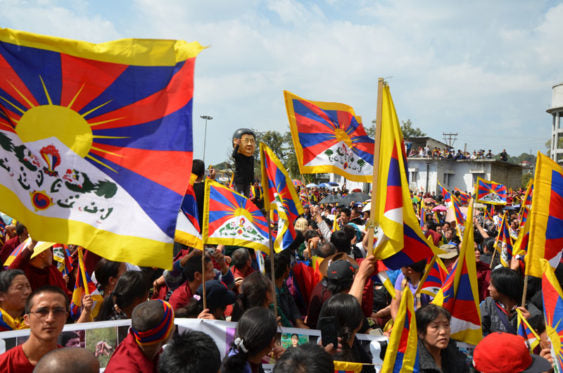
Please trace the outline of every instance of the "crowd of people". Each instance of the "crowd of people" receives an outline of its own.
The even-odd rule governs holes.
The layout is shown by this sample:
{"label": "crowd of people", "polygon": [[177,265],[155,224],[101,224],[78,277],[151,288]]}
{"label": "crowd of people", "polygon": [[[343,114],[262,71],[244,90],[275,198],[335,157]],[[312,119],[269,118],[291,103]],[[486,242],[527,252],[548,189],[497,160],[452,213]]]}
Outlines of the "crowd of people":
{"label": "crowd of people", "polygon": [[504,161],[508,161],[508,154],[504,148],[501,153],[493,154],[490,148],[487,152],[483,149],[475,150],[473,152],[463,151],[459,149],[456,151],[452,148],[445,147],[445,148],[434,147],[432,148],[427,145],[425,146],[412,147],[408,153],[408,157],[442,159],[465,160],[494,159]]}
{"label": "crowd of people", "polygon": [[[274,255],[273,274],[259,271],[260,253],[243,247],[209,246],[202,251],[175,243],[173,270],[164,270],[110,261],[85,250],[84,263],[104,300],[95,315],[92,295],[83,295],[79,311],[71,314],[69,301],[78,273],[76,246],[63,247],[72,270],[65,272],[57,258],[60,247],[38,244],[30,238],[22,222],[5,226],[0,259],[5,265],[0,272],[0,331],[30,328],[30,336],[26,342],[0,355],[0,367],[7,372],[97,372],[99,363],[92,353],[80,348],[60,348],[60,334],[65,323],[131,319],[131,328],[127,336],[113,352],[105,372],[262,372],[262,362],[276,360],[274,372],[333,372],[335,360],[364,363],[362,372],[374,371],[370,354],[357,339],[357,333],[390,333],[403,291],[408,285],[414,295],[418,336],[419,365],[422,372],[484,372],[549,371],[553,362],[542,312],[541,285],[537,278],[528,279],[526,304],[520,305],[523,290],[522,261],[515,257],[508,267],[503,267],[493,255],[501,208],[492,215],[475,215],[475,252],[484,344],[526,345],[516,336],[517,312],[521,312],[542,338],[534,354],[520,348],[503,351],[478,345],[471,357],[459,350],[450,335],[450,315],[448,311],[431,303],[432,297],[416,292],[427,264],[423,261],[387,273],[394,287],[394,298],[375,275],[382,267],[369,252],[366,228],[370,213],[363,203],[354,201],[346,205],[318,203],[331,191],[303,189],[300,193],[304,201],[304,214],[295,221],[296,238],[289,248]],[[459,257],[460,240],[454,222],[446,220],[444,214],[429,213],[422,225],[423,233],[445,252],[439,255],[449,271]],[[174,318],[196,318],[237,322],[236,336],[223,361],[215,343],[208,335],[195,331],[175,333]],[[298,345],[283,349],[277,337],[278,326],[317,329],[328,318],[333,321],[338,342]],[[203,162],[195,160],[193,170],[198,177],[194,186],[198,203],[202,203]],[[441,200],[439,196],[412,196],[415,208],[425,199]],[[520,216],[510,214],[512,232],[517,236]],[[23,243],[27,243],[15,258],[10,258],[12,251]],[[500,358],[502,354],[503,370],[491,369]],[[254,193],[254,200],[259,203],[261,193]]]}

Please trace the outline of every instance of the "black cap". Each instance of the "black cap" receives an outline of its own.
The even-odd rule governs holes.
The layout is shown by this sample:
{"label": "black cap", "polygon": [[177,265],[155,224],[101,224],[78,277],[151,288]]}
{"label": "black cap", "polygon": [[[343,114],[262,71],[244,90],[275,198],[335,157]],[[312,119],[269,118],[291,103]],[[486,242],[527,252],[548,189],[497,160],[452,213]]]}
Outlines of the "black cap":
{"label": "black cap", "polygon": [[[236,299],[235,293],[227,288],[221,281],[215,280],[210,280],[205,283],[206,291],[207,307],[211,310],[221,307],[222,308],[234,303]],[[203,297],[203,289],[201,285],[197,290],[196,294]]]}
{"label": "black cap", "polygon": [[326,277],[331,280],[343,280],[352,279],[354,275],[355,270],[351,263],[346,260],[336,260],[331,263],[328,268],[327,272]]}

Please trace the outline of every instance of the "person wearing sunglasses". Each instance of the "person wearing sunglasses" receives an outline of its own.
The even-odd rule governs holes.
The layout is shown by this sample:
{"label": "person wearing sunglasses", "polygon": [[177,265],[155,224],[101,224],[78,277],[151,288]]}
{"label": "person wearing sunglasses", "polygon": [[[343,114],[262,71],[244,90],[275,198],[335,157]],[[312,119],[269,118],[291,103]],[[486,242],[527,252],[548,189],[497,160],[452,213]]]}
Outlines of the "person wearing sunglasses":
{"label": "person wearing sunglasses", "polygon": [[68,316],[68,299],[63,291],[59,287],[51,286],[45,286],[32,292],[25,305],[24,322],[30,329],[30,335],[26,342],[11,349],[0,356],[0,366],[3,372],[10,373],[32,373],[35,366],[42,357],[47,353],[57,348],[62,347],[57,344],[58,338],[63,328]]}

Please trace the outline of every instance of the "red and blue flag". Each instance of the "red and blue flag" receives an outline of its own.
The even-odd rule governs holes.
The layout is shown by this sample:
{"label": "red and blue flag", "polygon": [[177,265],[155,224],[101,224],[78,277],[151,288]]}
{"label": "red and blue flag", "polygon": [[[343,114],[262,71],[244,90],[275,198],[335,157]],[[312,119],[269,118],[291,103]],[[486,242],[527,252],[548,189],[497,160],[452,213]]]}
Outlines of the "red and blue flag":
{"label": "red and blue flag", "polygon": [[77,320],[80,316],[82,309],[82,300],[84,295],[91,295],[94,304],[91,313],[91,317],[95,318],[99,312],[101,305],[103,301],[103,297],[99,291],[86,270],[84,265],[82,248],[78,247],[78,269],[75,284],[70,303],[70,315],[73,320]]}
{"label": "red and blue flag", "polygon": [[500,256],[500,261],[504,267],[510,267],[510,262],[513,256],[513,245],[512,238],[510,235],[508,223],[508,216],[506,212],[505,212],[502,220],[499,232],[496,238],[494,246],[498,252]]}
{"label": "red and blue flag", "polygon": [[517,315],[517,334],[524,338],[531,352],[532,352],[539,343],[540,342],[540,338],[534,329],[530,325],[519,309],[516,309]]}
{"label": "red and blue flag", "polygon": [[382,90],[382,108],[381,141],[379,149],[379,162],[377,182],[374,186],[376,198],[372,200],[374,215],[374,223],[380,227],[375,254],[378,258],[383,259],[386,266],[395,269],[415,263],[422,260],[429,260],[434,254],[436,249],[432,243],[427,241],[421,229],[415,212],[413,208],[408,185],[406,158],[403,137],[388,86],[386,84]]}
{"label": "red and blue flag", "polygon": [[44,36],[0,28],[0,151],[3,162],[0,168],[0,197],[2,210],[26,224],[33,237],[41,240],[80,245],[97,254],[112,260],[171,269],[173,241],[177,217],[191,171],[193,144],[192,135],[193,77],[196,56],[203,49],[198,43],[170,40],[127,39],[98,44]]}
{"label": "red and blue flag", "polygon": [[454,190],[459,201],[462,206],[468,205],[471,198],[471,196],[470,194],[463,191],[456,187],[455,186]]}
{"label": "red and blue flag", "polygon": [[451,203],[451,194],[446,188],[442,186],[440,182],[438,180],[438,193],[442,196],[444,204],[449,205],[447,204]]}
{"label": "red and blue flag", "polygon": [[232,246],[241,246],[269,253],[269,239],[268,224],[266,219],[258,207],[249,199],[214,181],[206,179],[202,235],[204,243],[221,244]]}
{"label": "red and blue flag", "polygon": [[192,183],[190,183],[186,191],[178,216],[175,235],[175,241],[196,249],[203,250],[203,243],[201,235],[201,228],[199,223],[198,208],[196,200],[194,188]]}
{"label": "red and blue flag", "polygon": [[284,95],[293,142],[301,174],[310,173],[336,173],[350,180],[361,182],[372,182],[374,140],[368,136],[361,122],[361,118],[355,115],[353,108],[347,105],[336,103],[310,101],[299,97],[285,90]]}
{"label": "red and blue flag", "polygon": [[296,232],[294,226],[295,221],[304,211],[292,181],[284,167],[269,147],[263,143],[260,143],[260,151],[262,178],[262,184],[264,188],[264,206],[265,210],[276,214],[277,232],[274,244],[274,249],[278,252],[287,248],[292,244],[296,237]]}
{"label": "red and blue flag", "polygon": [[544,313],[544,317],[547,335],[551,342],[552,351],[551,353],[559,372],[563,371],[563,292],[553,269],[548,261],[544,259],[541,262],[544,272],[542,276],[542,293]]}
{"label": "red and blue flag", "polygon": [[476,202],[487,204],[500,205],[505,205],[507,202],[507,189],[505,185],[491,181],[482,179],[483,178],[477,178],[476,187]]}
{"label": "red and blue flag", "polygon": [[416,291],[435,297],[436,295],[443,286],[449,274],[446,267],[442,261],[438,256],[434,256],[432,260],[427,266],[426,270],[423,276],[420,281],[419,289]]}

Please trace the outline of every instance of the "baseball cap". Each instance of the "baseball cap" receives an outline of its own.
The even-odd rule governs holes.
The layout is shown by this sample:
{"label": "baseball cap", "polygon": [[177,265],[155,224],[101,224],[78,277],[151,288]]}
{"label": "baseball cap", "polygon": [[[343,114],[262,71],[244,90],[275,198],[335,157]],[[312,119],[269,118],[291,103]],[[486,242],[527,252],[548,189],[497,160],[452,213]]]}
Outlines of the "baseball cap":
{"label": "baseball cap", "polygon": [[331,263],[328,268],[326,275],[327,278],[333,280],[340,280],[349,279],[353,278],[355,270],[351,263],[346,260],[336,260]]}
{"label": "baseball cap", "polygon": [[[225,307],[229,305],[234,303],[236,299],[235,293],[227,288],[221,281],[215,280],[210,280],[205,282],[206,292],[207,305],[209,309],[213,310],[220,307]],[[203,289],[201,285],[200,286],[195,293],[201,297],[203,296]]]}
{"label": "baseball cap", "polygon": [[483,338],[476,347],[473,354],[473,365],[480,373],[512,373],[517,372],[534,373],[545,372],[552,368],[550,363],[544,358],[537,355],[531,355],[523,337],[513,334],[498,332],[494,332]]}

